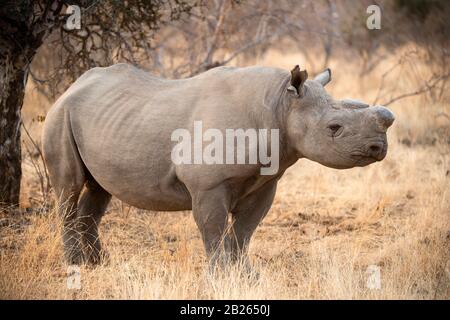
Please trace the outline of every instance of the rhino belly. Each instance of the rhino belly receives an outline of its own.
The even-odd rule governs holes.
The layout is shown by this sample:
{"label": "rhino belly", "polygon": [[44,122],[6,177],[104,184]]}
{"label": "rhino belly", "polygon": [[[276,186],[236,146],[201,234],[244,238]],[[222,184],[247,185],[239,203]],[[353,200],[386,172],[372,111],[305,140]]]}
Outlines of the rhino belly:
{"label": "rhino belly", "polygon": [[113,159],[92,154],[88,152],[84,152],[80,154],[89,172],[96,181],[107,191],[119,199],[133,206],[144,209],[151,210],[166,211],[191,210],[191,198],[184,184],[180,182],[176,176],[173,168],[165,163],[161,163],[161,159],[153,159],[154,163],[150,163],[146,166],[139,165],[132,161],[124,161],[122,157]]}

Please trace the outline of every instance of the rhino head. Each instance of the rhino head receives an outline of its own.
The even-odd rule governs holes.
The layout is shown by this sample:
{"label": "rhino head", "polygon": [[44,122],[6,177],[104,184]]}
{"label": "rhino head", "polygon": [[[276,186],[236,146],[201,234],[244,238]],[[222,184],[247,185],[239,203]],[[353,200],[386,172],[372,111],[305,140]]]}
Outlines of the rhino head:
{"label": "rhino head", "polygon": [[308,76],[306,70],[301,71],[297,65],[291,72],[291,81],[288,90],[289,101],[288,112],[286,119],[287,137],[290,146],[294,148],[299,157],[304,157],[332,168],[343,169],[359,166],[365,166],[385,158],[387,151],[387,141],[386,132],[395,119],[393,113],[388,109],[382,106],[372,106],[356,100],[335,100],[326,92],[324,86],[331,81],[331,73],[329,69],[316,76],[313,80],[307,80]]}

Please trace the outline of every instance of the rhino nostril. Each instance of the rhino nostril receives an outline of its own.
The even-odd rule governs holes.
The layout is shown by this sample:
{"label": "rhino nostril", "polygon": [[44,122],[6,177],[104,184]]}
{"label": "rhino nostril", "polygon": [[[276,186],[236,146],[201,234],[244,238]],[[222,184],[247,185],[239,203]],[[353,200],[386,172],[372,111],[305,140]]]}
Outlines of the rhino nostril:
{"label": "rhino nostril", "polygon": [[380,160],[385,157],[384,156],[385,151],[384,150],[384,144],[380,143],[374,143],[370,145],[369,146],[368,151],[368,155],[378,160]]}
{"label": "rhino nostril", "polygon": [[380,152],[381,151],[381,147],[377,145],[371,145],[369,149],[371,154],[376,154]]}

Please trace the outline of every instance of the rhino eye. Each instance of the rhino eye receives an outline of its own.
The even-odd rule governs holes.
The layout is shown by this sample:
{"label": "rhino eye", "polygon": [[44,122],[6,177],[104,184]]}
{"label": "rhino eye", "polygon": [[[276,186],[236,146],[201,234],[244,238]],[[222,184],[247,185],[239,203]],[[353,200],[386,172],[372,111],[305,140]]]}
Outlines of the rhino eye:
{"label": "rhino eye", "polygon": [[328,128],[330,131],[331,136],[335,137],[339,135],[342,131],[343,126],[336,124],[332,124],[328,126]]}

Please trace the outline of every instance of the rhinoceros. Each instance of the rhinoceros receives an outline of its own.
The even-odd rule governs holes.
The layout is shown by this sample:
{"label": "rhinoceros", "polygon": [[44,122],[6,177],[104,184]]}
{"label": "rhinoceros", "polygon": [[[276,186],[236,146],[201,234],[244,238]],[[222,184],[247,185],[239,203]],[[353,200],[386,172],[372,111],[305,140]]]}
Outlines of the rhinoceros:
{"label": "rhinoceros", "polygon": [[[269,67],[218,67],[190,78],[173,80],[160,78],[129,64],[118,64],[109,67],[92,69],[83,74],[56,102],[47,115],[43,132],[43,151],[51,182],[59,202],[58,208],[63,219],[63,240],[65,256],[69,264],[99,263],[104,256],[98,234],[98,226],[112,195],[133,206],[147,210],[166,211],[192,210],[208,257],[212,263],[219,261],[218,257],[227,256],[226,262],[247,257],[248,246],[253,233],[271,207],[279,180],[287,169],[299,159],[306,158],[332,168],[343,169],[368,165],[385,158],[387,150],[387,130],[394,121],[394,114],[383,106],[372,106],[356,100],[335,100],[323,89],[331,79],[331,71],[327,69],[308,81],[308,73],[297,66],[290,71]],[[173,161],[173,132],[183,128],[192,133],[195,121],[201,121],[203,128],[224,132],[229,129],[256,129],[279,130],[275,142],[279,148],[276,172],[262,175],[260,169],[268,164],[204,163],[186,163]],[[261,146],[246,144],[247,153]]]}

